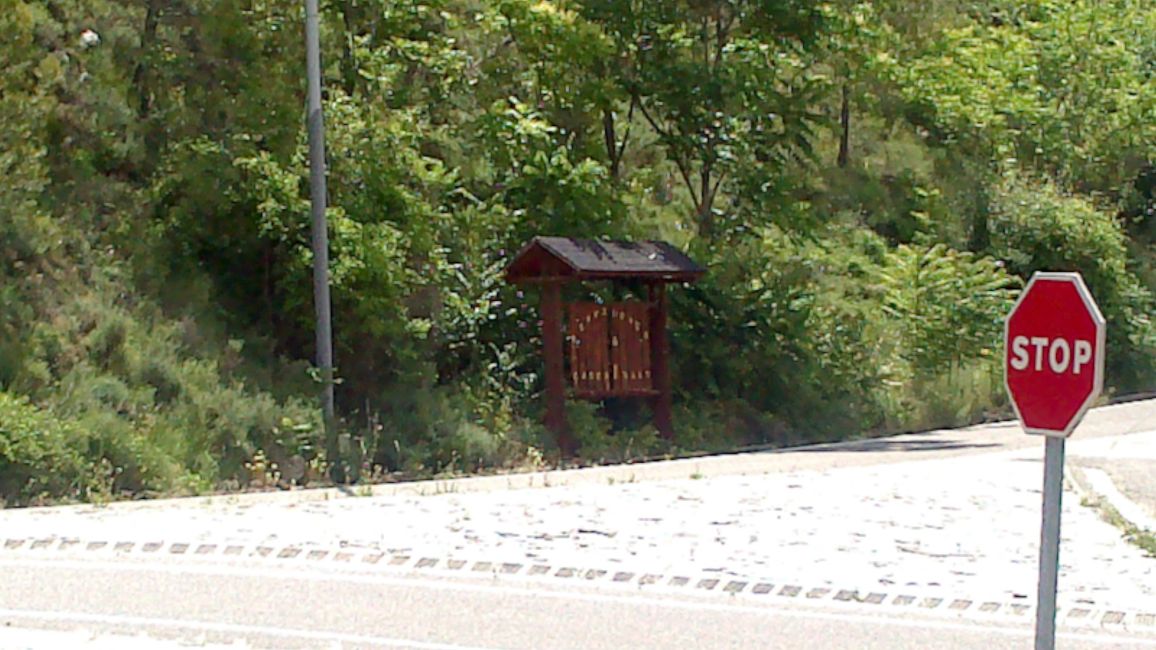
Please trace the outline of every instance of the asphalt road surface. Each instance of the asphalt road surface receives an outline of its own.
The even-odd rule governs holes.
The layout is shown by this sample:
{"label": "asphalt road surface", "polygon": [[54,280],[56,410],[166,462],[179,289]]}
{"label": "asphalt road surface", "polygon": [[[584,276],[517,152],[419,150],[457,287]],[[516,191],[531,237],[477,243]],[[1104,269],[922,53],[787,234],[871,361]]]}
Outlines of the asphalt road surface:
{"label": "asphalt road surface", "polygon": [[[753,648],[1020,649],[1031,646],[1031,621],[886,614],[858,605],[835,607],[766,606],[741,597],[719,596],[690,598],[631,590],[556,588],[549,585],[503,581],[479,581],[301,571],[296,574],[234,566],[10,560],[0,564],[0,647],[5,626],[87,630],[95,635],[135,631],[188,644],[232,643],[264,648],[411,648],[415,650]],[[1057,646],[1063,648],[1156,648],[1156,637],[1112,634],[1093,629],[1060,631]]]}

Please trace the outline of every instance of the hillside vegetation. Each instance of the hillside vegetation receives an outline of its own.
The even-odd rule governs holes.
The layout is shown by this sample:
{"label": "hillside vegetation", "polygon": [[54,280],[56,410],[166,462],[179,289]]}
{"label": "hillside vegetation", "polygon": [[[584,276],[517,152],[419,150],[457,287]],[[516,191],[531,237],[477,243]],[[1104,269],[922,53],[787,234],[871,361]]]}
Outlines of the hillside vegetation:
{"label": "hillside vegetation", "polygon": [[1107,383],[1117,395],[1156,387],[1156,330],[1151,321],[1156,283],[1156,5],[1146,0],[829,0],[334,0],[322,3],[333,295],[342,458],[327,458],[311,368],[313,328],[302,4],[291,0],[0,0],[0,475],[0,503],[202,492],[316,480],[338,459],[362,478],[537,466],[557,459],[557,448],[540,426],[537,296],[505,284],[500,271],[533,234],[669,240],[710,269],[703,282],[671,290],[677,438],[660,442],[638,404],[572,404],[570,415],[586,461],[820,440],[978,421],[1007,414],[999,366],[1002,320],[1024,279],[1037,269],[1081,271],[1109,320]]}

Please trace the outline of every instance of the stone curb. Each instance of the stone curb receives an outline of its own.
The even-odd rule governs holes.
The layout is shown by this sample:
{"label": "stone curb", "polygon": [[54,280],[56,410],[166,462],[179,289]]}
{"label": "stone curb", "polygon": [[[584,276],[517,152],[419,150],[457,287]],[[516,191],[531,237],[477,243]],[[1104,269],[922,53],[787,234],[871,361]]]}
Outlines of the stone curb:
{"label": "stone curb", "polygon": [[1107,503],[1115,512],[1131,526],[1142,531],[1156,532],[1156,522],[1144,512],[1142,508],[1130,499],[1117,488],[1108,473],[1098,469],[1082,466],[1077,458],[1069,461],[1064,468],[1065,479],[1082,500]]}

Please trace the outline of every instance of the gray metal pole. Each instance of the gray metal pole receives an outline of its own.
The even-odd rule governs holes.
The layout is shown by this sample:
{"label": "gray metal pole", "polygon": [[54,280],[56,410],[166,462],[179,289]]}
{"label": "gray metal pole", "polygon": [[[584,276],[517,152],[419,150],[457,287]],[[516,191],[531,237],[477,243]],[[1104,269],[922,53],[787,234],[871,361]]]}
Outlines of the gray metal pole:
{"label": "gray metal pole", "polygon": [[1043,496],[1043,518],[1041,533],[1037,614],[1036,627],[1035,650],[1053,650],[1055,646],[1056,599],[1058,582],[1061,513],[1062,501],[1063,470],[1065,453],[1065,438],[1046,437]]}
{"label": "gray metal pole", "polygon": [[318,0],[305,0],[305,25],[307,68],[307,115],[310,161],[310,192],[311,198],[314,298],[316,321],[316,364],[322,374],[322,409],[326,431],[328,460],[339,467],[334,400],[334,380],[327,225],[325,212],[327,203],[324,130],[322,106]]}

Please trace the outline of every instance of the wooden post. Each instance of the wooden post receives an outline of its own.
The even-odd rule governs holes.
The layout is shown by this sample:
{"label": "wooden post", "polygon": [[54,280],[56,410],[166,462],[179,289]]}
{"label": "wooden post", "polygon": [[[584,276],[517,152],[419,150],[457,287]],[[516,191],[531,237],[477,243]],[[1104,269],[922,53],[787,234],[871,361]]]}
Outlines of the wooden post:
{"label": "wooden post", "polygon": [[651,303],[650,332],[652,371],[652,386],[658,393],[654,400],[653,413],[653,423],[661,435],[668,440],[672,439],[674,434],[672,414],[672,395],[668,361],[667,320],[667,301],[665,284],[651,284],[650,291]]}
{"label": "wooden post", "polygon": [[543,284],[541,298],[542,334],[545,377],[545,388],[546,410],[544,420],[546,427],[556,435],[558,444],[564,455],[571,455],[574,451],[565,416],[565,407],[563,345],[562,327],[563,313],[560,282],[550,282]]}

